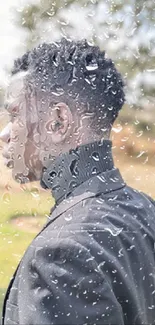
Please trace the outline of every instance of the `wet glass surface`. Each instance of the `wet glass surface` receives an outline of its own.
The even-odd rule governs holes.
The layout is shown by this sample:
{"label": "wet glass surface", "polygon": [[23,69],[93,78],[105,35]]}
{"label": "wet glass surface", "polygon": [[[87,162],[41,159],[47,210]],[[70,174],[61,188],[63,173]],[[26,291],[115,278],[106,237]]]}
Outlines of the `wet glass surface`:
{"label": "wet glass surface", "polygon": [[[2,37],[2,44],[0,52],[0,127],[1,134],[0,149],[0,310],[8,284],[26,249],[48,220],[55,201],[59,205],[65,198],[68,203],[73,192],[90,179],[86,193],[90,191],[95,176],[102,187],[108,182],[101,173],[112,169],[113,163],[120,171],[126,183],[137,191],[141,191],[155,199],[155,172],[154,168],[155,158],[155,107],[154,103],[155,85],[155,4],[153,0],[128,2],[95,0],[87,1],[32,1],[27,2],[5,3],[0,13],[0,33]],[[109,248],[112,255],[117,237],[121,238],[125,232],[124,224],[112,219],[108,222],[108,214],[101,213],[105,206],[104,197],[98,196],[96,208],[91,207],[87,210],[85,200],[82,204],[85,211],[83,219],[92,213],[96,217],[101,214],[101,221],[105,220],[103,235],[109,240]],[[139,274],[145,273],[141,278],[141,284],[148,282],[152,298],[147,309],[149,314],[153,316],[155,291],[152,271],[148,279],[143,263],[139,267]],[[134,234],[129,245],[118,249],[117,259],[123,259],[126,253],[135,255],[136,241]],[[65,257],[62,255],[53,280],[55,285],[66,275],[67,271],[61,264],[65,263]],[[123,211],[118,194],[115,193],[107,199],[112,211]],[[142,214],[143,204],[140,200],[134,202],[135,213],[131,212],[132,222],[138,223],[138,212]],[[109,270],[105,261],[101,259],[103,251],[100,247],[97,254],[99,262],[97,267],[98,273]],[[90,240],[98,237],[99,220],[89,232]],[[118,281],[118,268],[110,268],[114,286]],[[94,263],[94,257],[88,254],[83,270]],[[73,213],[69,212],[64,218],[66,225],[72,223],[74,218]],[[124,192],[125,208],[130,209],[131,196]],[[117,186],[118,179],[114,177],[108,180],[109,186]],[[84,278],[82,274],[76,283],[82,287]],[[145,228],[150,229],[150,221],[144,218]],[[82,297],[87,298],[87,287],[82,291]],[[127,219],[126,212],[121,212],[124,223]],[[79,233],[87,231],[82,223]],[[97,303],[97,298],[93,298],[92,309]],[[108,140],[112,141],[112,158]],[[39,285],[34,294],[38,294],[42,289]],[[129,299],[120,303],[123,304],[130,305]],[[142,238],[147,241],[147,235],[145,230]],[[135,322],[142,316],[140,309]],[[36,311],[35,305],[30,305],[32,312]],[[124,100],[123,83],[126,101],[121,110]],[[32,259],[32,267],[35,267],[36,259]],[[70,319],[72,307],[66,316]],[[46,303],[51,299],[48,291]],[[33,271],[34,280],[39,275]],[[18,58],[13,67],[13,59]],[[53,258],[50,252],[47,258]],[[68,285],[64,281],[64,289]],[[143,254],[140,247],[139,255]],[[124,272],[125,280],[128,275]],[[153,209],[150,205],[148,211]]]}

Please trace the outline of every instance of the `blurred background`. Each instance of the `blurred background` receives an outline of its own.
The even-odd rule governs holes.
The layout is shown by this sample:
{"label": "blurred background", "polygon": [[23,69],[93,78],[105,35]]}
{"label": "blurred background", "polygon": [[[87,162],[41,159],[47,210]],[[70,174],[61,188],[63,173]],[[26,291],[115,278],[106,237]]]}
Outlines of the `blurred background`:
{"label": "blurred background", "polygon": [[[48,0],[5,0],[0,9],[0,131],[6,123],[7,116],[3,108],[4,95],[13,61],[16,57],[21,55],[27,50],[44,41],[51,42],[64,37],[75,39],[87,38],[90,44],[97,44],[113,59],[118,69],[123,75],[126,86],[126,103],[113,128],[111,139],[113,143],[113,151],[115,164],[120,170],[127,184],[155,198],[155,98],[155,0],[125,0]],[[49,191],[42,190],[37,182],[22,186],[13,181],[9,170],[4,167],[0,150],[0,310],[8,283],[19,261],[28,245],[45,222],[54,202]]]}

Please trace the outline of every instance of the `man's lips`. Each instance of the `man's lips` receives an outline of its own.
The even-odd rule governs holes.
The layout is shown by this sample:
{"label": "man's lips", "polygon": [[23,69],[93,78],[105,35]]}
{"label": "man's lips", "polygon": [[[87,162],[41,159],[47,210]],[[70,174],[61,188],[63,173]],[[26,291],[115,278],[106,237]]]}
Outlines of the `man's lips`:
{"label": "man's lips", "polygon": [[11,160],[11,159],[10,155],[4,152],[3,151],[2,155],[5,159],[10,160]]}
{"label": "man's lips", "polygon": [[8,151],[9,150],[3,149],[2,155],[4,159],[4,165],[10,168],[13,168],[13,160],[11,156]]}
{"label": "man's lips", "polygon": [[7,159],[12,160],[13,159],[12,155],[13,157],[12,153],[13,154],[12,150],[13,152],[13,148],[9,146],[4,146],[2,152],[2,156]]}
{"label": "man's lips", "polygon": [[3,147],[2,156],[7,159],[11,159],[11,156],[8,149],[4,148]]}
{"label": "man's lips", "polygon": [[10,159],[4,158],[4,165],[9,168],[12,169],[14,166],[14,161]]}

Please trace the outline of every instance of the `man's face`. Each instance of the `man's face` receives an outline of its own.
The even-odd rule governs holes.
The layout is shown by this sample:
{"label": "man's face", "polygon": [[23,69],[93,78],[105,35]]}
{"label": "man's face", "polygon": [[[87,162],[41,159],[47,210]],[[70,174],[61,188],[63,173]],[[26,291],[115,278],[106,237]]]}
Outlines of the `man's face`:
{"label": "man's face", "polygon": [[[42,96],[33,93],[35,90],[26,89],[24,81],[25,73],[19,73],[12,78],[6,93],[5,106],[10,117],[10,121],[0,134],[0,140],[2,140],[4,144],[2,153],[5,159],[5,165],[11,168],[13,178],[21,183],[32,181],[40,180],[43,168],[49,166],[59,154],[66,152],[83,142],[81,137],[83,134],[81,130],[80,122],[75,122],[76,118],[73,122],[73,116],[68,106],[62,102],[58,102],[58,96],[52,100],[45,96],[44,101]],[[79,124],[78,132],[74,132]]]}
{"label": "man's face", "polygon": [[24,80],[22,75],[18,75],[17,77],[12,78],[7,90],[6,95],[5,105],[7,110],[10,117],[10,121],[6,127],[1,131],[0,138],[4,142],[3,150],[3,154],[5,161],[6,166],[12,169],[12,174],[14,179],[22,183],[39,179],[42,168],[41,162],[39,160],[39,148],[34,140],[35,130],[34,124],[30,123],[30,118],[31,110],[26,99],[24,85]]}
{"label": "man's face", "polygon": [[[43,167],[48,167],[55,159],[60,154],[75,148],[80,144],[89,142],[90,135],[86,117],[81,118],[79,114],[73,115],[69,107],[57,96],[50,98],[41,94],[34,94],[35,89],[26,89],[24,80],[27,73],[23,72],[17,74],[12,78],[7,90],[5,104],[7,111],[10,117],[10,121],[0,134],[0,140],[2,140],[4,144],[2,153],[5,159],[5,165],[11,168],[13,178],[21,183],[40,180],[42,173]],[[88,135],[86,131],[88,128]]]}

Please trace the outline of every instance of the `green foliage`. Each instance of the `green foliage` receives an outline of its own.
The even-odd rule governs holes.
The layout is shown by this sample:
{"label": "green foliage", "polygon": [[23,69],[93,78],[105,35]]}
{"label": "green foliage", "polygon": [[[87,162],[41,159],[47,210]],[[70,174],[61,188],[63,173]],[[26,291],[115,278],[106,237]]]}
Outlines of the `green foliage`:
{"label": "green foliage", "polygon": [[18,18],[20,18],[19,21],[19,25],[22,25],[23,28],[26,28],[31,31],[35,29],[36,27],[36,22],[39,17],[39,13],[40,11],[38,6],[34,5],[26,7],[25,7],[22,12],[22,15]]}

